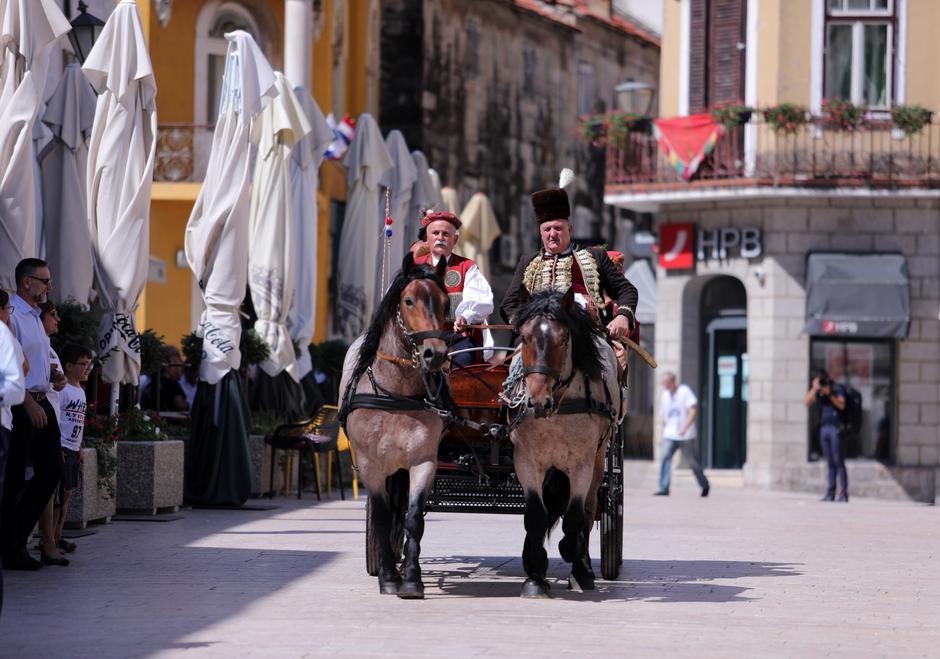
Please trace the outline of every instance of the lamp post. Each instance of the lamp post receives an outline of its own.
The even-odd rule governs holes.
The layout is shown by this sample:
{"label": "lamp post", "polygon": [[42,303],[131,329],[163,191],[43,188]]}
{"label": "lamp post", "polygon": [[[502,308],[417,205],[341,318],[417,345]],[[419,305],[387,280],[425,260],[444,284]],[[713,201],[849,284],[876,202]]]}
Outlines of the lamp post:
{"label": "lamp post", "polygon": [[69,39],[79,62],[84,63],[94,44],[104,27],[105,23],[93,15],[87,12],[87,5],[83,0],[79,0],[78,5],[79,14],[71,23],[72,29],[69,33]]}
{"label": "lamp post", "polygon": [[648,83],[628,80],[615,86],[615,94],[616,102],[621,110],[644,116],[650,116],[656,96],[656,86]]}

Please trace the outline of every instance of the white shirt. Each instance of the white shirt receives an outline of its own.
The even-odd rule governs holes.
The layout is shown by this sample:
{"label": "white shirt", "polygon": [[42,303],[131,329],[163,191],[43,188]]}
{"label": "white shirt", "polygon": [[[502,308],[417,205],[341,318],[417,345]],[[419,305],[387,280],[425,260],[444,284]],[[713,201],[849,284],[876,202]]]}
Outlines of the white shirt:
{"label": "white shirt", "polygon": [[33,308],[22,298],[15,293],[11,299],[11,324],[30,366],[25,382],[27,391],[34,392],[47,392],[51,389],[50,384],[50,362],[49,357],[50,343],[42,324],[39,307]]}
{"label": "white shirt", "polygon": [[[60,393],[50,386],[46,396],[50,403],[56,416],[56,422],[61,424],[60,405],[59,407]],[[50,347],[49,350],[49,358],[50,368],[54,365],[58,373],[64,373],[64,371],[60,360],[56,352]]]}
{"label": "white shirt", "polygon": [[661,394],[660,407],[660,416],[664,421],[663,438],[675,441],[691,440],[696,438],[696,424],[692,424],[684,436],[680,436],[679,432],[686,424],[690,409],[698,404],[698,400],[688,385],[680,384],[673,394],[664,389]]}
{"label": "white shirt", "polygon": [[12,417],[11,406],[22,404],[25,394],[25,381],[22,368],[23,362],[23,354],[18,342],[4,323],[0,322],[0,425],[9,430],[12,430]]}
{"label": "white shirt", "polygon": [[83,437],[87,404],[84,390],[80,387],[71,384],[67,384],[59,394],[59,403],[57,410],[59,417],[59,426],[61,437],[61,446],[74,451],[80,450]]}

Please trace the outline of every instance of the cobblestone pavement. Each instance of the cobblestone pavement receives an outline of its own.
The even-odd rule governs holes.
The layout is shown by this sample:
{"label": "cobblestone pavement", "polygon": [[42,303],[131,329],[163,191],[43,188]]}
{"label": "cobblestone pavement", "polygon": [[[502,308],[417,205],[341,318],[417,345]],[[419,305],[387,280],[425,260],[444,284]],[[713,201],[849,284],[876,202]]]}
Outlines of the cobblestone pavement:
{"label": "cobblestone pavement", "polygon": [[0,657],[267,656],[628,656],[938,656],[940,637],[940,510],[927,506],[856,499],[849,504],[822,503],[805,496],[716,487],[709,498],[702,500],[688,479],[678,479],[669,498],[652,497],[649,490],[628,491],[624,567],[619,582],[599,581],[596,592],[577,594],[565,590],[566,565],[557,556],[557,530],[550,548],[553,600],[520,600],[522,519],[515,516],[429,514],[422,559],[429,598],[420,602],[379,595],[376,582],[364,573],[363,502],[277,499],[271,511],[184,511],[182,519],[166,522],[115,522],[80,540],[71,567],[6,574],[6,601],[0,623]]}

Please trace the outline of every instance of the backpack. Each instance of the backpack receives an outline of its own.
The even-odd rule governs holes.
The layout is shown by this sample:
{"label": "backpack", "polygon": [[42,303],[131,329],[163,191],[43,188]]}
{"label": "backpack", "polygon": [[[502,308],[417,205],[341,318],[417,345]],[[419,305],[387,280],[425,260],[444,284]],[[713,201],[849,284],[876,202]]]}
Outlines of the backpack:
{"label": "backpack", "polygon": [[862,401],[862,397],[859,391],[847,385],[842,385],[845,407],[841,414],[843,431],[852,436],[857,436],[861,429],[863,412]]}

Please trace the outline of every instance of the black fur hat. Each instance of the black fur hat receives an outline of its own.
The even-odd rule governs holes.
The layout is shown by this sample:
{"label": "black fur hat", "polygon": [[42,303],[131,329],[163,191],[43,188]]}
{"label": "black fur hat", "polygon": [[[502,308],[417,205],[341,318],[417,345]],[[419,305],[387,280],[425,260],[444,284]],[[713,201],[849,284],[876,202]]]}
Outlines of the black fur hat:
{"label": "black fur hat", "polygon": [[567,220],[570,216],[570,209],[568,196],[565,190],[560,188],[550,188],[531,193],[531,200],[538,224],[548,221],[563,219]]}

